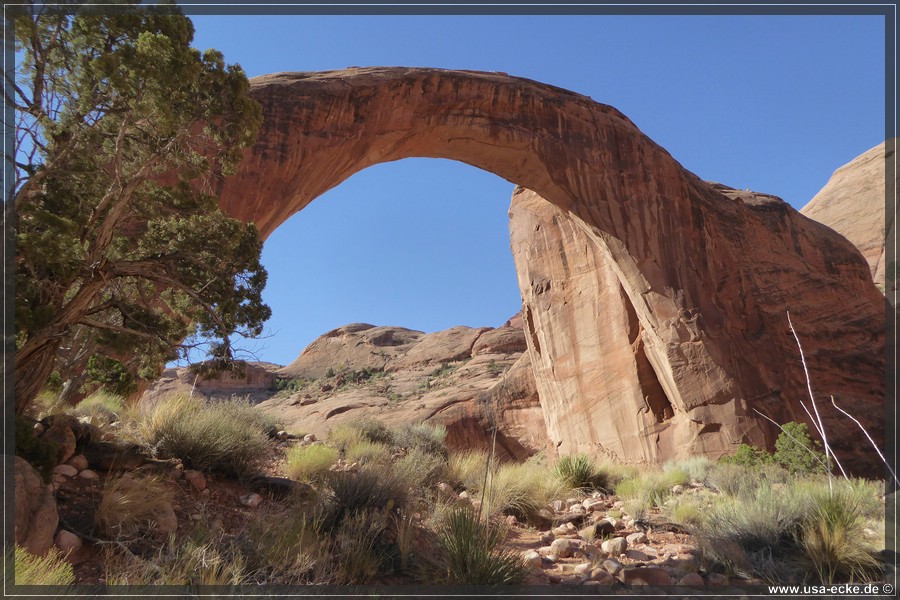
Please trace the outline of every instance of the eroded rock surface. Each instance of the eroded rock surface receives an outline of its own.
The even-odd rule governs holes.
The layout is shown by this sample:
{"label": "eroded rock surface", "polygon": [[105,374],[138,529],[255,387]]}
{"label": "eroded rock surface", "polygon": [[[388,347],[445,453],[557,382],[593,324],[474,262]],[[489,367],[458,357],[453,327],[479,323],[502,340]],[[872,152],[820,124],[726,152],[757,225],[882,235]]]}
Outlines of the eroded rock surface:
{"label": "eroded rock surface", "polygon": [[800,212],[808,217],[826,225],[844,236],[856,246],[868,262],[875,283],[884,288],[887,263],[885,256],[885,172],[886,143],[881,143],[836,170],[825,186]]}
{"label": "eroded rock surface", "polygon": [[[551,328],[540,324],[565,317],[529,312],[529,348],[543,337],[542,348],[572,347],[570,361],[547,366],[534,356],[542,388],[585,389],[587,385],[621,385],[617,382],[584,379],[580,368],[603,354],[613,357],[616,373],[631,359],[635,373],[620,404],[584,403],[576,394],[542,399],[546,414],[566,415],[571,427],[544,415],[561,448],[605,453],[604,438],[593,437],[590,421],[612,420],[625,454],[652,462],[675,454],[719,454],[743,441],[771,447],[779,431],[755,411],[778,421],[810,421],[800,402],[806,395],[806,383],[794,340],[787,327],[786,313],[789,309],[808,358],[814,388],[823,400],[830,394],[862,420],[878,440],[884,440],[884,306],[865,261],[845,238],[808,219],[777,198],[709,184],[688,172],[617,110],[575,93],[503,74],[416,68],[366,68],[316,73],[282,73],[253,79],[252,94],[263,106],[264,122],[258,143],[248,150],[236,176],[225,181],[219,190],[222,209],[236,217],[256,222],[264,236],[321,194],[367,166],[408,157],[451,158],[485,169],[538,194],[569,220],[596,281],[587,276],[568,288],[563,301],[599,291],[616,299],[618,314],[603,325],[590,317],[589,301],[581,302],[578,317]],[[857,472],[870,471],[878,458],[859,442],[856,426],[825,404],[819,404],[829,436],[846,467]],[[649,394],[645,413],[629,414],[641,392],[658,384],[663,393]],[[522,295],[551,290],[539,279],[527,279]],[[616,338],[614,347],[599,349],[599,334]],[[618,345],[627,340],[636,345],[627,353]],[[664,396],[670,408],[655,403]]]}

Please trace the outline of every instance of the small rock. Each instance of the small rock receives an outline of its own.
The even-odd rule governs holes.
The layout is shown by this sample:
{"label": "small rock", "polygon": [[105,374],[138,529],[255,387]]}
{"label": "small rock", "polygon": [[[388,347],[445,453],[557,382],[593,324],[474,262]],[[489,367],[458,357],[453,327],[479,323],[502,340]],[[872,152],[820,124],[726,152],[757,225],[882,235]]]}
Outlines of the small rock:
{"label": "small rock", "polygon": [[78,454],[71,457],[66,463],[80,471],[87,469],[89,465],[86,457],[82,454]]}
{"label": "small rock", "polygon": [[577,498],[567,498],[565,502],[567,507],[570,507],[581,504],[581,500]]}
{"label": "small rock", "polygon": [[541,568],[542,564],[542,557],[537,551],[531,550],[523,553],[523,561],[527,567],[533,570],[536,569]]}
{"label": "small rock", "polygon": [[284,441],[288,439],[289,438],[289,434],[286,430],[281,430],[277,432],[275,436],[278,441]]}
{"label": "small rock", "polygon": [[548,545],[555,539],[555,536],[551,533],[553,532],[544,532],[541,536],[540,540],[543,544]]}
{"label": "small rock", "polygon": [[581,548],[581,552],[584,557],[588,559],[595,560],[605,556],[601,549],[596,546],[592,543],[585,543]]}
{"label": "small rock", "polygon": [[585,578],[582,576],[571,576],[569,577],[565,577],[561,578],[560,584],[569,586],[580,585],[584,582]]}
{"label": "small rock", "polygon": [[626,557],[632,560],[640,562],[645,562],[652,561],[653,557],[646,553],[639,550],[633,549],[627,549],[625,552]]}
{"label": "small rock", "polygon": [[353,462],[347,467],[347,471],[350,473],[355,473],[359,472],[360,468],[360,466],[358,462]]}
{"label": "small rock", "polygon": [[680,586],[701,587],[705,586],[705,583],[702,577],[697,573],[688,573],[679,580],[676,585]]}
{"label": "small rock", "polygon": [[658,585],[667,586],[672,584],[671,579],[668,573],[665,569],[658,567],[637,567],[635,568],[625,569],[622,573],[622,579],[625,584],[634,585]]}
{"label": "small rock", "polygon": [[38,422],[34,424],[33,429],[35,436],[40,436],[44,433],[45,429],[45,428],[43,424],[39,422]]}
{"label": "small rock", "polygon": [[[317,441],[317,438],[315,434],[311,433],[307,434],[303,437],[303,442],[307,443],[308,444]],[[322,391],[326,391],[328,390],[324,390]]]}
{"label": "small rock", "polygon": [[250,494],[244,495],[239,498],[241,504],[250,508],[256,508],[262,501],[262,497],[258,494],[252,493]]}
{"label": "small rock", "polygon": [[728,585],[729,581],[728,577],[722,574],[718,573],[709,573],[706,577],[706,581],[707,585],[712,586],[723,586]]}
{"label": "small rock", "polygon": [[549,545],[545,546],[543,546],[537,549],[537,552],[543,556],[546,557],[554,553],[554,552],[553,548]]}
{"label": "small rock", "polygon": [[578,515],[582,515],[586,514],[586,510],[581,504],[569,507],[568,513]]}
{"label": "small rock", "polygon": [[567,527],[563,526],[552,528],[551,533],[555,536],[562,536],[567,535],[571,532]]}
{"label": "small rock", "polygon": [[601,549],[609,555],[615,557],[625,553],[627,546],[626,538],[621,537],[618,537],[606,540],[601,544]]}
{"label": "small rock", "polygon": [[52,473],[55,475],[66,477],[75,477],[78,473],[78,469],[71,465],[65,464],[61,464],[54,467]]}
{"label": "small rock", "polygon": [[574,556],[575,546],[570,539],[562,538],[553,541],[550,546],[552,552],[562,558],[568,558]]}
{"label": "small rock", "polygon": [[200,470],[188,470],[184,471],[184,478],[197,490],[201,492],[207,488],[207,481],[205,476]]}
{"label": "small rock", "polygon": [[560,576],[556,575],[551,575],[549,576],[548,577],[548,582],[551,584],[558,584],[560,583],[562,579]]}
{"label": "small rock", "polygon": [[565,505],[564,501],[560,500],[554,500],[551,505],[554,511],[557,512],[561,512],[565,509]]}
{"label": "small rock", "polygon": [[629,518],[624,521],[624,525],[626,529],[634,529],[637,522],[633,519]]}
{"label": "small rock", "polygon": [[609,518],[605,518],[595,523],[595,534],[596,538],[604,538],[609,536],[615,533],[615,525]]}
{"label": "small rock", "polygon": [[624,502],[620,500],[616,500],[618,501],[613,502],[612,507],[616,509],[620,509],[624,507]]}
{"label": "small rock", "polygon": [[570,533],[575,532],[577,528],[576,527],[573,522],[569,521],[564,525],[566,528]]}
{"label": "small rock", "polygon": [[55,538],[54,543],[59,550],[64,554],[78,550],[82,545],[82,541],[79,536],[69,531],[63,529],[58,532]]}
{"label": "small rock", "polygon": [[189,516],[192,521],[199,521],[202,519],[202,515],[198,514],[200,513],[196,513]]}
{"label": "small rock", "polygon": [[613,576],[617,576],[624,568],[622,564],[617,560],[613,558],[610,558],[603,561],[602,565],[605,570]]}
{"label": "small rock", "polygon": [[684,486],[679,484],[672,487],[672,493],[677,495],[683,493],[685,489]]}
{"label": "small rock", "polygon": [[[173,508],[170,504],[165,504],[159,509],[155,515],[155,519],[157,531],[163,535],[167,535],[176,531],[178,527],[178,523],[177,516]],[[192,520],[199,520],[202,518],[200,514],[191,516]]]}
{"label": "small rock", "polygon": [[458,498],[464,500],[469,499],[469,494],[466,492],[468,491],[463,491],[459,493]]}
{"label": "small rock", "polygon": [[94,471],[89,469],[85,469],[79,473],[79,477],[90,480],[98,479],[99,475]]}
{"label": "small rock", "polygon": [[594,512],[603,510],[605,506],[605,502],[595,499],[585,499],[582,504],[587,512]]}
{"label": "small rock", "polygon": [[644,532],[637,532],[626,536],[626,540],[629,545],[644,544],[649,542],[648,538]]}
{"label": "small rock", "polygon": [[596,568],[591,571],[591,579],[596,582],[600,585],[611,585],[615,583],[615,578],[610,573],[603,569]]}
{"label": "small rock", "polygon": [[506,524],[511,527],[513,527],[517,525],[518,521],[514,515],[508,515],[506,518]]}
{"label": "small rock", "polygon": [[577,575],[588,575],[591,571],[593,565],[589,562],[585,562],[587,563],[582,563],[575,566],[572,572]]}
{"label": "small rock", "polygon": [[456,498],[457,494],[450,485],[444,482],[439,482],[436,486],[437,490],[447,499]]}

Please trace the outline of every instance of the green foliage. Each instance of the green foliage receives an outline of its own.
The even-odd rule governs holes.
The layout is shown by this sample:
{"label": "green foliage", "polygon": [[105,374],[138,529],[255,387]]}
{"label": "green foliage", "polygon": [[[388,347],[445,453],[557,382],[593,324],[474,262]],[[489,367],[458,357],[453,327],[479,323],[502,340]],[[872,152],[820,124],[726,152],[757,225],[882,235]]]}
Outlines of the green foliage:
{"label": "green foliage", "polygon": [[381,421],[373,418],[362,418],[351,421],[348,425],[358,431],[361,438],[370,442],[384,445],[389,447],[394,445],[395,441],[395,432]]}
{"label": "green foliage", "polygon": [[281,393],[285,393],[290,395],[300,391],[309,383],[306,379],[300,378],[278,378],[276,381],[276,390]]}
{"label": "green foliage", "polygon": [[265,428],[265,420],[261,413],[248,404],[234,400],[212,404],[208,404],[202,400],[176,396],[162,400],[158,403],[142,424],[145,442],[163,456],[180,458],[188,467],[204,470],[212,470],[239,477],[248,475],[258,468],[273,449]]}
{"label": "green foliage", "polygon": [[127,367],[121,362],[105,356],[93,355],[88,359],[86,373],[90,382],[106,392],[122,396],[128,396],[137,389],[134,377]]}
{"label": "green foliage", "polygon": [[[211,49],[202,53],[190,47],[194,31],[190,20],[172,7],[136,7],[107,13],[33,10],[17,13],[15,48],[23,58],[15,75],[16,93],[8,97],[15,106],[18,148],[14,189],[16,255],[15,260],[16,388],[17,412],[23,411],[56,366],[64,379],[84,370],[89,356],[97,356],[90,370],[101,384],[122,393],[130,385],[124,371],[146,378],[156,375],[162,365],[203,340],[217,340],[209,350],[215,357],[230,358],[234,336],[258,336],[271,312],[260,298],[267,276],[259,261],[261,245],[255,226],[225,216],[209,193],[220,176],[232,172],[244,149],[254,141],[261,119],[260,106],[248,96],[249,82],[238,65],[227,66],[221,54]],[[109,362],[111,356],[121,357],[119,366]]]}
{"label": "green foliage", "polygon": [[405,423],[397,430],[394,436],[394,445],[407,450],[418,449],[425,453],[447,458],[449,454],[445,444],[447,432],[445,427],[440,424],[433,425],[426,423]]}
{"label": "green foliage", "polygon": [[500,547],[505,538],[505,531],[487,521],[481,521],[471,509],[458,508],[451,511],[438,534],[439,564],[436,575],[437,582],[451,584],[482,585],[507,585],[521,583],[527,574],[527,570],[518,553]]}
{"label": "green foliage", "polygon": [[771,454],[759,448],[743,443],[738,446],[734,454],[730,456],[724,456],[718,461],[726,464],[731,464],[749,467],[756,467],[771,464],[773,459]]}
{"label": "green foliage", "polygon": [[328,367],[328,368],[325,373],[326,377],[330,378],[335,376],[335,371],[333,367]]}
{"label": "green foliage", "polygon": [[[864,534],[862,517],[877,500],[879,491],[859,482],[833,481],[831,487],[824,476],[803,479],[791,478],[784,483],[770,484],[764,482],[755,487],[746,486],[736,495],[719,497],[703,514],[697,538],[707,559],[724,566],[733,572],[775,583],[828,583],[865,580],[878,576],[878,564],[872,547]],[[745,476],[752,477],[754,472],[745,470]]]}
{"label": "green foliage", "polygon": [[287,463],[285,470],[287,475],[293,479],[311,481],[320,481],[338,459],[338,451],[334,448],[320,443],[307,446],[295,446],[288,450],[286,458]]}
{"label": "green foliage", "polygon": [[826,473],[826,462],[824,454],[817,449],[822,445],[812,441],[808,434],[807,424],[803,423],[789,422],[782,426],[782,431],[775,443],[776,450],[773,456],[774,461],[793,474]]}
{"label": "green foliage", "polygon": [[61,449],[57,443],[45,440],[35,435],[34,428],[34,421],[18,414],[15,418],[14,432],[15,446],[15,455],[23,458],[35,468],[41,475],[45,482],[50,482],[53,468],[59,463]]}
{"label": "green foliage", "polygon": [[347,447],[345,454],[345,460],[350,463],[358,463],[361,465],[368,465],[379,464],[386,465],[390,462],[391,454],[390,448],[382,443],[372,442],[367,439],[363,439]]}
{"label": "green foliage", "polygon": [[558,480],[573,489],[588,489],[605,487],[607,483],[605,476],[588,456],[581,454],[573,456],[565,456],[560,458],[554,467],[552,473]]}
{"label": "green foliage", "polygon": [[497,376],[502,372],[502,368],[496,361],[492,359],[488,365],[488,372],[492,375]]}
{"label": "green foliage", "polygon": [[821,583],[830,584],[836,582],[870,580],[879,575],[880,563],[873,555],[873,550],[865,540],[861,516],[860,497],[849,487],[840,487],[832,493],[828,493],[822,488],[811,496],[811,507],[804,524],[801,536],[802,548],[806,557],[812,565]]}
{"label": "green foliage", "polygon": [[51,547],[45,556],[35,556],[16,544],[14,551],[14,565],[8,565],[8,569],[13,567],[15,576],[14,580],[16,585],[46,585],[55,586],[70,585],[74,583],[74,576],[72,567],[57,548]]}

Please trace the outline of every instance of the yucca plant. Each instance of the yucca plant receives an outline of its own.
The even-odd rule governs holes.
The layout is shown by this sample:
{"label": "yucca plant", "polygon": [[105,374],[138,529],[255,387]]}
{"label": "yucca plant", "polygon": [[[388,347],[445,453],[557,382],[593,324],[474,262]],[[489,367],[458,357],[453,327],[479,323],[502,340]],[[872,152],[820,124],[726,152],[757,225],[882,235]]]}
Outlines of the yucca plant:
{"label": "yucca plant", "polygon": [[437,575],[441,583],[479,585],[508,585],[522,582],[527,574],[527,569],[517,552],[500,547],[505,538],[505,531],[487,521],[480,520],[475,512],[466,508],[458,508],[451,511],[438,534],[438,547],[441,555]]}
{"label": "yucca plant", "polygon": [[607,481],[592,459],[585,455],[578,455],[561,457],[554,467],[552,472],[554,477],[573,489],[581,489],[586,490],[594,488],[601,488],[607,486]]}

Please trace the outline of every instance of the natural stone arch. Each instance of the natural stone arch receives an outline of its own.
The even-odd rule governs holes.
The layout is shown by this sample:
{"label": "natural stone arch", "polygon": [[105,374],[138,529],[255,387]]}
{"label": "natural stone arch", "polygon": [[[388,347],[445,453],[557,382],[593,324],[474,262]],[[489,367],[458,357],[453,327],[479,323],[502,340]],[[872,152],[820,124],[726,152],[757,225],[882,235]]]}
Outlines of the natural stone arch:
{"label": "natural stone arch", "polygon": [[[805,218],[777,198],[712,185],[689,173],[618,111],[579,94],[505,74],[401,68],[355,68],[342,71],[276,74],[252,79],[252,94],[263,106],[264,122],[258,143],[247,152],[237,175],[224,181],[219,191],[223,210],[239,218],[256,222],[264,237],[315,198],[367,166],[409,157],[451,158],[491,172],[534,192],[528,203],[547,201],[556,207],[542,217],[546,228],[567,228],[570,243],[580,243],[602,288],[618,288],[621,309],[639,391],[654,389],[647,403],[647,418],[628,420],[604,413],[604,403],[582,406],[579,398],[594,383],[579,380],[587,364],[574,358],[565,375],[535,366],[549,435],[562,451],[608,451],[590,424],[610,419],[619,438],[642,440],[622,458],[655,461],[673,455],[700,452],[716,456],[742,441],[771,446],[776,433],[754,408],[778,420],[808,420],[800,402],[807,394],[797,349],[786,325],[785,311],[789,309],[810,358],[812,379],[822,395],[834,394],[883,439],[884,319],[883,299],[870,280],[864,261],[848,242],[827,228]],[[533,300],[551,280],[523,276],[523,263],[517,258],[533,359],[560,337]],[[855,426],[825,408],[826,427],[843,456],[861,469],[871,454],[857,444]],[[575,336],[563,345],[576,354],[592,341]],[[590,361],[602,363],[602,353],[593,352]],[[563,256],[551,243],[543,250]],[[628,349],[620,338],[617,351]]]}

